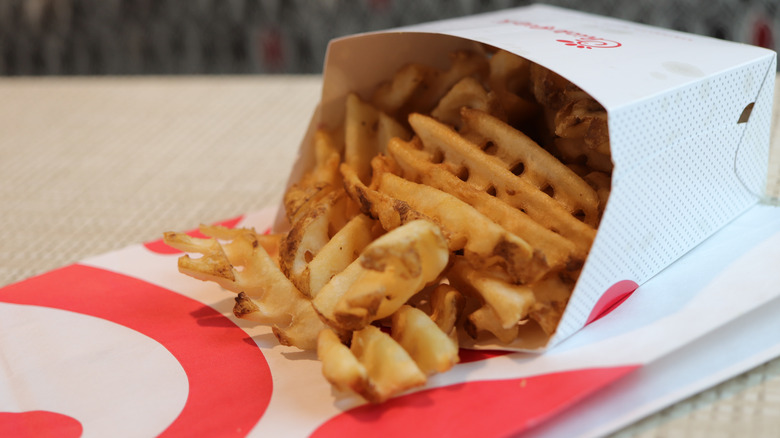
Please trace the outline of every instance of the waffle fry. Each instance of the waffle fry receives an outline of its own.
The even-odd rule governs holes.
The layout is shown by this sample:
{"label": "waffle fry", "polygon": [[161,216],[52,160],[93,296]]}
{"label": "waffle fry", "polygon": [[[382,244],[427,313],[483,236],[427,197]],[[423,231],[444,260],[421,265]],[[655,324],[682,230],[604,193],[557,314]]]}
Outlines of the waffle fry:
{"label": "waffle fry", "polygon": [[448,171],[444,165],[434,163],[432,155],[423,150],[419,150],[411,143],[393,139],[388,146],[388,152],[402,170],[403,176],[446,192],[467,203],[509,232],[520,237],[530,244],[543,258],[550,269],[560,268],[567,264],[574,254],[575,247],[573,242],[543,226],[529,217],[526,213],[503,202],[486,192],[466,183]]}
{"label": "waffle fry", "polygon": [[361,213],[353,218],[330,239],[311,260],[306,266],[302,274],[302,278],[307,284],[306,288],[309,296],[314,297],[319,291],[326,284],[338,273],[342,271],[357,258],[366,246],[378,236],[379,232],[373,220]]}
{"label": "waffle fry", "polygon": [[595,236],[595,228],[584,223],[575,217],[560,204],[541,190],[517,177],[501,160],[488,154],[448,126],[440,123],[430,117],[419,114],[411,114],[410,121],[416,134],[421,140],[423,149],[435,156],[441,157],[442,162],[450,172],[474,187],[495,196],[510,205],[523,211],[537,222],[569,239],[575,244],[578,257],[583,261]]}
{"label": "waffle fry", "polygon": [[178,263],[180,272],[236,292],[234,316],[270,326],[281,344],[317,350],[324,376],[335,388],[377,403],[425,383],[428,375],[446,371],[458,363],[458,346],[484,343],[541,347],[555,333],[595,235],[610,193],[612,169],[606,111],[585,92],[553,72],[500,49],[492,53],[455,52],[448,69],[440,70],[421,64],[407,64],[362,99],[356,94],[346,95],[343,125],[332,131],[318,130],[313,137],[314,165],[285,192],[283,204],[290,227],[285,234],[261,236],[252,230],[200,227],[209,239],[196,239],[181,233],[165,233],[167,244],[201,257],[182,256]]}
{"label": "waffle fry", "polygon": [[598,102],[578,87],[557,74],[541,66],[533,64],[530,70],[531,89],[537,101],[543,105],[548,132],[548,143],[554,154],[566,164],[575,163],[585,164],[590,170],[611,173],[612,167],[606,111]]}
{"label": "waffle fry", "polygon": [[450,251],[463,251],[466,258],[472,263],[484,269],[500,266],[508,272],[518,282],[528,282],[537,279],[548,269],[545,260],[535,254],[532,247],[525,241],[497,225],[468,204],[445,192],[426,185],[414,183],[392,174],[386,173],[380,177],[379,191],[404,202],[411,208],[430,218],[441,226],[447,236]]}
{"label": "waffle fry", "polygon": [[[515,125],[523,125],[537,115],[541,109],[540,105],[532,99],[530,87],[530,72],[532,63],[525,59],[504,51],[497,51],[490,59],[490,72],[488,82],[490,90],[494,93],[500,105],[505,118],[501,119]],[[475,106],[468,106],[472,108],[481,109]]]}
{"label": "waffle fry", "polygon": [[[215,282],[224,288],[239,294],[233,313],[240,318],[247,318],[260,323],[272,326],[273,331],[281,344],[306,349],[315,348],[318,333],[326,327],[317,316],[307,298],[297,290],[290,280],[285,277],[263,247],[257,243],[256,233],[252,230],[243,229],[233,231],[229,251],[213,237],[208,239],[194,238],[182,233],[166,233],[163,238],[168,245],[186,252],[203,254],[200,258],[194,259],[187,255],[182,256],[178,262],[180,271],[195,278]],[[237,246],[244,248],[240,251],[234,251]]]}
{"label": "waffle fry", "polygon": [[449,336],[457,346],[458,340],[457,323],[463,313],[465,303],[465,299],[460,292],[448,284],[440,284],[433,289],[430,298],[430,318],[436,323],[440,330]]}
{"label": "waffle fry", "polygon": [[421,220],[410,222],[387,233],[368,245],[357,259],[340,273],[336,275],[321,289],[311,303],[323,319],[331,326],[346,330],[359,330],[374,321],[390,316],[412,296],[438,277],[447,265],[449,258],[446,242],[438,228],[430,222]]}
{"label": "waffle fry", "polygon": [[310,209],[310,205],[331,191],[340,186],[340,177],[338,169],[341,159],[340,153],[333,135],[323,130],[318,130],[315,134],[313,142],[314,146],[315,164],[313,169],[305,174],[301,180],[294,184],[286,191],[283,201],[285,212],[290,223],[296,223],[301,215]]}
{"label": "waffle fry", "polygon": [[466,77],[472,77],[482,80],[487,76],[489,68],[488,60],[481,54],[468,51],[459,51],[452,54],[450,68],[444,72],[429,67],[416,64],[411,64],[401,68],[392,80],[379,85],[371,100],[377,109],[399,120],[404,120],[408,114],[415,112],[429,113],[452,87],[462,79]]}
{"label": "waffle fry", "polygon": [[[358,362],[364,366],[367,374],[367,378],[360,391],[356,391],[367,400],[374,403],[381,403],[391,396],[415,387],[423,385],[426,381],[426,377],[406,350],[389,336],[376,327],[370,325],[353,333],[350,350]],[[323,364],[327,364],[330,358],[322,355],[321,359]]]}
{"label": "waffle fry", "polygon": [[442,122],[459,129],[462,123],[461,112],[462,107],[473,108],[496,115],[503,115],[503,108],[496,98],[494,93],[487,91],[475,78],[467,77],[460,81],[440,100],[438,104],[431,112],[431,116]]}
{"label": "waffle fry", "polygon": [[372,158],[381,153],[385,152],[387,142],[392,138],[409,138],[410,134],[401,124],[394,119],[379,111],[371,105],[364,102],[355,94],[351,94],[347,97],[346,104],[345,129],[345,163],[351,166],[357,173],[361,181],[368,182],[370,178],[370,162]]}
{"label": "waffle fry", "polygon": [[392,338],[406,350],[423,373],[427,375],[444,372],[450,369],[459,361],[458,344],[447,333],[442,330],[432,318],[419,309],[404,304],[392,317]]}
{"label": "waffle fry", "polygon": [[462,113],[463,124],[462,135],[483,150],[490,148],[488,153],[504,163],[506,169],[518,175],[520,179],[548,194],[574,215],[582,214],[584,222],[592,226],[597,225],[599,218],[599,199],[594,189],[567,167],[526,135],[486,113],[464,107]]}
{"label": "waffle fry", "polygon": [[328,242],[333,235],[345,225],[347,196],[343,189],[331,191],[315,202],[294,224],[281,243],[279,255],[280,266],[283,272],[301,292],[308,296],[311,295],[310,286],[308,282],[309,264],[319,252]]}
{"label": "waffle fry", "polygon": [[521,321],[527,318],[535,303],[535,295],[529,286],[511,284],[487,273],[475,269],[462,259],[455,262],[449,272],[448,279],[455,288],[476,297],[486,306],[490,307],[493,311],[494,319],[501,328],[508,329],[518,325]]}

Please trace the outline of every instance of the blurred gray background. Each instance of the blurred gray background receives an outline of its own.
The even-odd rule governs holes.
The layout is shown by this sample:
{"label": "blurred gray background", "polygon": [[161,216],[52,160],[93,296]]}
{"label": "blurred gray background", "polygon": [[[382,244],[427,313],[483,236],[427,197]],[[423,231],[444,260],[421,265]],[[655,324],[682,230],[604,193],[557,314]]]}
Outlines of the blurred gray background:
{"label": "blurred gray background", "polygon": [[0,0],[0,75],[91,75],[320,73],[327,43],[332,38],[353,33],[490,11],[533,3],[545,3],[695,33],[772,48],[780,47],[780,21],[777,2],[768,0],[554,0],[537,2],[501,0],[129,0]]}

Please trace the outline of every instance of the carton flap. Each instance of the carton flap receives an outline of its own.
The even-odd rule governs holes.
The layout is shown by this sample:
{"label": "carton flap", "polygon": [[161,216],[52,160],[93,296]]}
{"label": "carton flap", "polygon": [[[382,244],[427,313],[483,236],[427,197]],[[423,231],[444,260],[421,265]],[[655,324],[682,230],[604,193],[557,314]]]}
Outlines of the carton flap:
{"label": "carton flap", "polygon": [[525,7],[407,27],[394,30],[406,32],[432,32],[456,36],[480,42],[510,51],[555,71],[581,87],[602,104],[608,111],[637,100],[758,59],[773,56],[773,52],[767,49],[659,28],[545,5]]}

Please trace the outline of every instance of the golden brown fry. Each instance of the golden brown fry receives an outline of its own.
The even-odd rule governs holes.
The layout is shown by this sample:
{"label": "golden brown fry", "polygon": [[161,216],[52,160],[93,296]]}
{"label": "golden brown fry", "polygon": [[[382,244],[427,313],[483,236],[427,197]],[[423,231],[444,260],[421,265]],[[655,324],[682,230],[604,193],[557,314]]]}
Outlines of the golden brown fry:
{"label": "golden brown fry", "polygon": [[449,69],[441,73],[419,94],[415,96],[416,102],[411,111],[424,112],[430,112],[450,89],[461,80],[466,77],[472,77],[482,81],[488,76],[489,65],[487,60],[483,54],[471,51],[458,51],[451,55],[451,64]]}
{"label": "golden brown fry", "polygon": [[488,193],[494,194],[502,201],[522,210],[537,222],[569,239],[576,245],[576,257],[584,261],[597,230],[576,218],[556,201],[540,190],[517,177],[500,160],[485,153],[472,143],[447,126],[430,117],[419,114],[411,114],[409,120],[416,134],[421,138],[424,149],[433,155],[441,158],[449,171],[473,186]]}
{"label": "golden brown fry", "polygon": [[595,171],[585,175],[584,178],[596,191],[600,200],[601,212],[602,214],[605,207],[611,191],[611,178],[607,173]]}
{"label": "golden brown fry", "polygon": [[447,371],[459,361],[459,351],[458,344],[446,333],[427,315],[423,311],[407,305],[403,305],[392,315],[392,338],[402,346],[409,354],[423,373],[428,375]]}
{"label": "golden brown fry", "polygon": [[332,237],[311,260],[306,266],[301,277],[306,285],[307,295],[314,297],[324,285],[331,280],[333,276],[342,271],[357,258],[366,246],[378,236],[376,231],[375,222],[363,214],[358,214]]}
{"label": "golden brown fry", "polygon": [[236,316],[249,318],[255,321],[272,326],[277,337],[283,345],[293,345],[302,349],[315,349],[317,334],[326,327],[318,318],[308,299],[300,293],[290,281],[280,270],[261,245],[244,246],[246,253],[235,257],[236,265],[231,264],[219,242],[215,238],[205,239],[194,238],[182,233],[165,233],[165,242],[183,251],[202,254],[202,257],[194,259],[187,254],[179,258],[179,267],[181,272],[198,279],[213,281],[230,291],[243,294],[234,309]]}
{"label": "golden brown fry", "polygon": [[366,368],[352,353],[349,348],[342,343],[338,335],[330,329],[326,329],[319,332],[317,347],[317,355],[322,364],[322,374],[333,386],[342,391],[351,391],[360,394],[366,392],[368,385],[368,372]]}
{"label": "golden brown fry", "polygon": [[463,126],[462,135],[491,155],[503,162],[507,170],[513,171],[522,180],[548,194],[562,205],[571,213],[576,214],[581,213],[586,223],[592,226],[597,225],[599,218],[599,199],[596,193],[584,180],[526,135],[487,113],[465,107],[462,111]]}
{"label": "golden brown fry", "polygon": [[472,338],[477,339],[480,331],[488,332],[494,336],[503,344],[507,345],[512,343],[518,337],[520,330],[520,326],[516,325],[508,327],[503,327],[496,316],[495,309],[488,305],[484,305],[468,315],[465,328],[467,332]]}
{"label": "golden brown fry", "polygon": [[199,230],[205,236],[228,242],[222,245],[222,247],[231,265],[243,265],[247,262],[241,258],[251,254],[251,249],[257,245],[261,245],[273,260],[278,257],[280,242],[284,238],[284,234],[258,234],[254,229],[236,228],[228,228],[223,226],[213,225],[200,225]]}
{"label": "golden brown fry", "polygon": [[535,304],[529,314],[530,319],[535,320],[547,335],[552,335],[555,331],[562,316],[571,294],[574,285],[566,281],[557,275],[551,275],[531,286],[535,299]]}
{"label": "golden brown fry", "polygon": [[433,68],[419,64],[408,64],[397,71],[391,80],[383,83],[378,86],[373,95],[371,101],[378,109],[388,114],[395,115],[402,111],[403,108],[408,106],[413,97],[421,88],[426,86],[437,73]]}
{"label": "golden brown fry", "polygon": [[488,82],[490,89],[494,94],[501,107],[504,116],[500,118],[514,125],[523,124],[537,115],[541,110],[540,106],[532,100],[530,78],[531,62],[506,51],[500,50],[490,58],[490,73]]}
{"label": "golden brown fry", "polygon": [[368,103],[364,102],[355,94],[351,94],[347,97],[346,104],[345,135],[345,153],[344,162],[356,171],[361,181],[368,183],[371,177],[371,170],[370,163],[373,157],[385,151],[385,146],[390,138],[397,137],[406,139],[410,137],[409,131],[392,118],[381,112]]}
{"label": "golden brown fry", "polygon": [[369,376],[368,385],[361,394],[364,398],[373,403],[380,403],[393,396],[409,389],[423,385],[426,381],[426,377],[406,351],[388,335],[376,327],[369,325],[353,334],[351,350],[358,361],[364,365]]}
{"label": "golden brown fry", "polygon": [[[500,49],[491,55],[467,51],[455,52],[446,71],[414,63],[399,69],[391,79],[376,88],[367,103],[354,94],[346,96],[345,121],[333,131],[317,130],[313,138],[314,166],[286,191],[283,202],[290,228],[285,234],[262,236],[253,230],[201,225],[205,240],[178,233],[165,233],[167,244],[202,257],[181,256],[179,271],[238,293],[233,315],[270,326],[281,344],[317,350],[324,376],[336,389],[353,392],[376,404],[425,382],[427,374],[446,371],[458,362],[458,343],[499,342],[522,348],[542,348],[554,334],[595,236],[610,190],[612,168],[606,110],[582,90],[554,72]],[[392,337],[377,328],[379,324],[389,327]]]}
{"label": "golden brown fry", "polygon": [[186,254],[178,259],[179,271],[185,274],[203,281],[213,281],[226,288],[232,287],[237,280],[233,267],[219,242],[213,238],[204,239],[190,236],[184,233],[172,232],[165,232],[163,241],[170,246],[186,253],[197,253],[203,256],[194,259]]}
{"label": "golden brown fry", "polygon": [[538,64],[532,63],[530,67],[530,79],[532,92],[537,102],[554,113],[571,101],[589,97],[590,96],[577,86],[558,74]]}
{"label": "golden brown fry", "polygon": [[403,121],[410,112],[430,112],[447,92],[458,82],[465,77],[472,77],[482,80],[488,75],[488,62],[483,54],[467,51],[457,51],[451,57],[451,64],[449,69],[445,71],[439,71],[429,67],[416,64],[408,65],[400,69],[390,81],[380,85],[375,92],[372,98],[374,105],[382,111]]}
{"label": "golden brown fry", "polygon": [[370,217],[378,220],[386,230],[391,230],[400,226],[405,223],[417,220],[431,220],[428,217],[414,210],[406,203],[379,192],[374,188],[370,188],[363,184],[358,177],[355,171],[348,165],[342,164],[341,169],[344,179],[344,186],[346,191],[349,195],[359,206],[362,213]]}
{"label": "golden brown fry", "polygon": [[317,336],[326,327],[320,319],[308,300],[301,298],[285,297],[281,295],[266,295],[259,299],[250,298],[246,293],[242,292],[236,296],[233,311],[235,317],[265,325],[270,325],[274,334],[281,345],[292,346],[305,350],[315,349]]}
{"label": "golden brown fry", "polygon": [[502,93],[506,92],[523,97],[529,96],[531,92],[530,76],[531,74],[531,62],[523,58],[504,50],[499,50],[491,56],[489,62],[490,72],[488,82],[491,90],[497,92]]}
{"label": "golden brown fry", "polygon": [[310,297],[309,283],[306,274],[308,265],[331,238],[335,234],[343,227],[347,220],[346,204],[348,199],[343,189],[331,191],[321,198],[295,223],[281,243],[279,255],[280,266],[285,275],[293,282],[298,289],[306,295]]}
{"label": "golden brown fry", "polygon": [[452,267],[448,272],[449,281],[457,290],[479,298],[481,302],[493,309],[495,319],[500,327],[508,330],[527,317],[536,302],[536,298],[532,290],[533,286],[515,285],[495,276],[474,269],[464,260],[457,257]]}
{"label": "golden brown fry", "polygon": [[433,163],[435,157],[423,150],[417,150],[412,142],[404,142],[399,139],[392,139],[388,146],[388,151],[401,170],[404,177],[446,192],[467,203],[505,229],[528,242],[551,270],[565,266],[575,253],[575,246],[573,242],[541,225],[532,219],[524,212],[511,206],[488,193],[466,183],[448,171],[444,165]]}
{"label": "golden brown fry", "polygon": [[445,333],[456,343],[458,342],[457,325],[465,305],[465,299],[462,294],[449,284],[439,284],[431,293],[430,298],[431,318],[444,333]]}
{"label": "golden brown fry", "polygon": [[557,138],[553,140],[551,147],[562,160],[567,163],[580,163],[584,164],[591,170],[611,174],[613,167],[610,155],[585,147],[582,139],[562,138]]}
{"label": "golden brown fry", "polygon": [[458,128],[461,126],[461,108],[466,107],[471,108],[475,108],[494,115],[498,117],[503,117],[502,109],[500,105],[493,94],[488,92],[477,80],[471,77],[466,77],[458,82],[439,102],[437,106],[431,111],[431,116],[443,122]]}
{"label": "golden brown fry", "polygon": [[515,282],[530,282],[544,275],[549,268],[540,253],[536,254],[531,246],[521,238],[505,230],[468,204],[447,193],[429,186],[408,181],[389,173],[385,173],[380,176],[379,191],[395,199],[405,202],[410,208],[430,217],[441,226],[448,239],[450,251],[458,251],[462,249],[468,261],[479,268],[488,269],[500,266],[510,274]]}
{"label": "golden brown fry", "polygon": [[446,242],[437,226],[428,221],[419,220],[410,222],[387,233],[368,245],[357,259],[322,288],[312,301],[314,307],[330,326],[346,330],[357,330],[376,320],[390,316],[413,295],[439,276],[448,263],[449,257]]}
{"label": "golden brown fry", "polygon": [[314,168],[305,174],[300,181],[290,186],[284,195],[283,204],[289,223],[293,224],[307,211],[309,206],[341,185],[338,167],[341,161],[341,157],[333,135],[324,130],[318,130],[313,137],[315,160]]}

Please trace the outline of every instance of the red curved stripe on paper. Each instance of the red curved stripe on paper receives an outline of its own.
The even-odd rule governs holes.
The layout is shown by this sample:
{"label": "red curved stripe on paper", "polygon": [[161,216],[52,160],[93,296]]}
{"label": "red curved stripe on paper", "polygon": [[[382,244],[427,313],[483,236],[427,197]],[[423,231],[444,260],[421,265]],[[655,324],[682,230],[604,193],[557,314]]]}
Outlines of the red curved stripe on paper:
{"label": "red curved stripe on paper", "polygon": [[614,284],[600,298],[592,310],[585,324],[585,326],[607,315],[625,301],[639,286],[636,282],[629,280],[624,280]]}
{"label": "red curved stripe on paper", "polygon": [[617,367],[584,369],[512,379],[468,382],[413,393],[392,399],[380,405],[363,405],[338,415],[319,427],[312,436],[317,438],[336,437],[343,438],[373,436],[380,430],[383,437],[401,437],[405,438],[438,436],[455,437],[494,436],[506,436],[526,431],[567,408],[588,395],[622,377],[640,366],[630,365]]}
{"label": "red curved stripe on paper", "polygon": [[318,428],[312,436],[317,438],[332,437],[346,438],[372,436],[379,430],[384,437],[421,437],[440,436],[453,437],[494,436],[507,436],[525,431],[541,423],[595,391],[633,371],[638,365],[584,369],[513,379],[468,382],[421,391],[392,399],[380,405],[363,405],[338,415]]}
{"label": "red curved stripe on paper", "polygon": [[272,379],[269,367],[260,349],[252,343],[246,342],[247,334],[230,320],[213,309],[187,297],[137,279],[95,268],[79,265],[73,265],[0,289],[0,302],[31,305],[61,309],[105,319],[132,329],[159,342],[178,360],[186,373],[189,384],[189,393],[184,407],[179,415],[161,436],[244,436],[259,420],[268,406],[272,391]]}
{"label": "red curved stripe on paper", "polygon": [[[162,254],[180,254],[180,251],[165,244],[162,239],[149,242],[143,244],[149,250],[155,253]],[[243,215],[238,217],[220,222],[219,222],[214,225],[220,225],[229,228],[233,228],[243,219]],[[185,233],[193,237],[197,237],[202,238],[206,237],[197,229],[191,230]]]}
{"label": "red curved stripe on paper", "polygon": [[0,412],[0,437],[29,438],[77,438],[81,436],[83,432],[82,424],[77,420],[67,415],[48,411],[37,410],[16,413],[8,412]]}

